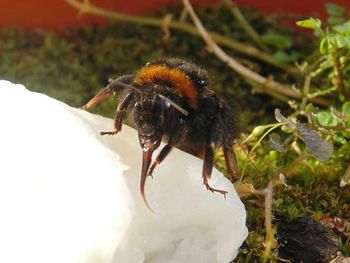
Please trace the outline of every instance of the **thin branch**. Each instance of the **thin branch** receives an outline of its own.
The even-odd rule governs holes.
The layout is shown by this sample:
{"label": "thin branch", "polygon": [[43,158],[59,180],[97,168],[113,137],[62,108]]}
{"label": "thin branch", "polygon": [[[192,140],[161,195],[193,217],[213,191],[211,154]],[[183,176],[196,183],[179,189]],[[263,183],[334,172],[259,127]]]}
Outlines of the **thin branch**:
{"label": "thin branch", "polygon": [[227,6],[230,11],[232,15],[240,25],[242,28],[251,39],[258,47],[266,52],[268,52],[268,47],[262,42],[260,37],[258,33],[255,30],[247,21],[244,16],[241,12],[236,3],[230,0],[224,0],[225,5]]}
{"label": "thin branch", "polygon": [[[163,24],[163,19],[156,18],[143,16],[135,16],[112,11],[107,10],[96,6],[85,0],[64,0],[65,2],[78,10],[80,15],[83,14],[88,14],[102,16],[113,20],[126,21],[126,22],[155,27],[159,27]],[[300,72],[293,66],[281,63],[277,61],[270,55],[250,45],[247,45],[224,36],[213,32],[209,32],[214,40],[218,43],[226,47],[251,57],[258,59],[283,70],[287,72],[296,76],[301,76]],[[174,29],[185,32],[191,34],[195,36],[200,36],[200,34],[196,28],[188,23],[176,21],[171,21],[168,25],[170,29]]]}
{"label": "thin branch", "polygon": [[[225,53],[216,43],[210,34],[206,30],[194,11],[193,7],[188,0],[183,0],[183,3],[187,11],[191,17],[195,25],[209,48],[215,55],[232,69],[242,76],[250,80],[266,89],[266,92],[275,92],[287,96],[287,97],[300,100],[302,96],[299,92],[287,85],[281,84],[269,78],[264,77],[238,63],[237,61]],[[320,105],[326,106],[330,104],[328,101],[322,98],[314,98],[312,101]]]}
{"label": "thin branch", "polygon": [[334,71],[337,78],[336,85],[336,86],[342,95],[348,100],[350,99],[350,92],[346,89],[345,84],[344,76],[343,71],[343,67],[341,64],[340,60],[336,55],[332,54],[333,61],[334,65]]}
{"label": "thin branch", "polygon": [[[67,3],[80,11],[80,14],[89,14],[101,16],[111,19],[118,20],[149,26],[160,27],[164,23],[162,19],[150,17],[136,16],[110,11],[102,8],[99,8],[93,5],[87,0],[63,0]],[[293,74],[298,74],[294,67],[277,62],[273,57],[249,45],[245,45],[241,43],[216,33],[210,33],[212,42],[215,40],[220,44],[250,56],[257,58],[270,64],[285,70]],[[247,69],[253,74],[251,80],[264,87],[276,86],[276,88],[272,88],[271,91],[280,94],[293,98],[300,99],[300,94],[286,85],[286,87],[280,85],[275,82],[263,77]],[[202,34],[195,27],[186,23],[175,21],[171,21],[169,24],[169,28],[176,29],[180,31],[186,32],[199,37]],[[322,98],[313,98],[309,100],[321,105],[326,106],[330,103]],[[246,68],[237,63],[245,71]],[[238,73],[245,76],[239,72],[243,71],[241,69]]]}
{"label": "thin branch", "polygon": [[163,19],[163,23],[161,25],[161,29],[163,32],[163,42],[166,46],[169,42],[169,41],[171,34],[169,28],[169,23],[170,23],[172,19],[172,15],[170,14],[166,14]]}
{"label": "thin branch", "polygon": [[264,244],[267,249],[270,250],[277,247],[278,244],[274,237],[274,234],[272,230],[272,211],[273,191],[273,180],[270,180],[267,187],[264,189],[265,195],[265,209],[264,213],[265,217],[265,228],[266,234]]}
{"label": "thin branch", "polygon": [[266,248],[265,252],[269,252],[272,249],[277,247],[278,243],[274,237],[274,232],[272,228],[272,205],[274,188],[280,185],[285,185],[286,187],[285,176],[281,173],[270,180],[269,181],[267,187],[262,190],[257,190],[252,184],[237,182],[235,184],[235,188],[237,192],[241,198],[247,197],[251,195],[263,195],[265,200],[264,203],[265,229],[266,233],[265,238],[264,245]]}

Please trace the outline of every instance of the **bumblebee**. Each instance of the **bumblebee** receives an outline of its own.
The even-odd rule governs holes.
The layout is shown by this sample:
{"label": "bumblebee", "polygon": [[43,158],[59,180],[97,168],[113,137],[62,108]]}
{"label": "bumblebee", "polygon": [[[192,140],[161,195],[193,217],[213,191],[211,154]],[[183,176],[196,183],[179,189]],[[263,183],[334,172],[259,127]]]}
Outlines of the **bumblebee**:
{"label": "bumblebee", "polygon": [[[222,194],[226,197],[227,192],[223,190],[212,188],[207,181],[211,176],[214,163],[214,152],[218,147],[223,147],[224,157],[228,174],[234,181],[237,177],[237,169],[236,158],[233,148],[233,143],[238,134],[236,115],[226,102],[208,88],[208,76],[205,70],[195,64],[175,58],[162,58],[148,63],[134,74],[124,75],[116,79],[111,80],[108,86],[103,89],[82,108],[89,109],[94,107],[115,94],[126,90],[126,94],[120,102],[115,114],[113,131],[101,132],[101,135],[114,135],[121,131],[123,119],[126,113],[131,113],[136,128],[138,132],[139,141],[142,151],[142,165],[140,185],[141,194],[146,206],[150,209],[145,194],[144,187],[147,176],[152,176],[154,170],[168,155],[174,147],[203,159],[202,177],[203,183],[209,191]],[[152,154],[159,146],[162,141],[166,143],[152,163]]]}

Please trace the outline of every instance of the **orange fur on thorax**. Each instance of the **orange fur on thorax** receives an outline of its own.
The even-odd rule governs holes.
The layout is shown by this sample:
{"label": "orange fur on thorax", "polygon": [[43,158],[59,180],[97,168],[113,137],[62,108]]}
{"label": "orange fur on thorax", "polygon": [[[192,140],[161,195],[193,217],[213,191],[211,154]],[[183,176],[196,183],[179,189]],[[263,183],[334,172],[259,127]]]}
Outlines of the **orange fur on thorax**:
{"label": "orange fur on thorax", "polygon": [[164,65],[151,65],[143,68],[137,73],[133,83],[135,85],[141,86],[146,84],[159,83],[166,83],[172,85],[180,94],[180,95],[186,99],[191,107],[195,108],[197,104],[197,91],[192,80],[182,71],[178,69],[173,69],[168,67]]}

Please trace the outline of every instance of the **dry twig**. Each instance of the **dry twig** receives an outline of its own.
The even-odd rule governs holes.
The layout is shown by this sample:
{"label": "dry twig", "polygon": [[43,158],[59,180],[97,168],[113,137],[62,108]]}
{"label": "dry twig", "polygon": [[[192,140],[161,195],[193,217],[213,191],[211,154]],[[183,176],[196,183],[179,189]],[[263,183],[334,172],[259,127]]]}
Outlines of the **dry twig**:
{"label": "dry twig", "polygon": [[[196,14],[192,6],[188,0],[183,0],[183,3],[188,13],[191,17],[193,22],[203,38],[209,49],[221,60],[240,75],[264,88],[265,93],[275,93],[283,95],[298,100],[302,99],[302,95],[296,90],[287,85],[281,84],[277,82],[272,79],[264,77],[238,63],[235,59],[231,57],[218,46],[210,34],[206,30]],[[330,103],[326,100],[321,98],[315,98],[310,100],[320,105],[326,106]]]}
{"label": "dry twig", "polygon": [[[107,10],[96,6],[92,4],[89,0],[64,0],[65,2],[78,10],[80,15],[83,14],[89,14],[93,15],[102,16],[114,20],[118,20],[148,26],[159,27],[163,24],[163,19],[156,18],[143,16],[135,16]],[[279,62],[274,59],[271,55],[264,52],[250,45],[244,44],[235,40],[213,32],[209,32],[214,40],[221,45],[234,50],[238,52],[254,58],[258,59],[283,70],[289,73],[294,75],[301,76],[300,72],[293,66],[288,65]],[[178,30],[184,32],[188,33],[195,36],[201,36],[197,29],[193,26],[187,23],[173,20],[169,22],[169,28]]]}
{"label": "dry twig", "polygon": [[224,0],[225,5],[228,7],[231,13],[236,20],[240,25],[242,28],[251,39],[258,47],[266,52],[268,52],[268,47],[262,42],[260,37],[258,33],[255,30],[247,21],[243,15],[235,2],[231,0]]}
{"label": "dry twig", "polygon": [[[184,22],[174,21],[169,22],[169,28],[178,30],[189,33],[196,36],[202,36],[206,41],[208,46],[213,48],[213,52],[223,61],[236,71],[239,74],[244,77],[249,81],[258,84],[258,88],[276,97],[280,97],[283,96],[294,99],[301,99],[302,95],[297,91],[293,89],[289,86],[280,84],[268,78],[266,78],[256,73],[245,67],[227,55],[216,43],[216,42],[222,45],[252,57],[254,57],[270,64],[285,70],[290,73],[297,74],[294,67],[279,63],[270,55],[252,46],[243,44],[234,40],[213,32],[207,32],[194,12],[192,7],[188,1],[183,1],[187,3],[187,12],[190,8],[192,11],[191,17],[196,21],[196,27]],[[105,17],[111,19],[125,21],[142,25],[159,27],[164,23],[163,19],[153,18],[154,17],[135,16],[111,11],[96,7],[88,0],[63,0],[80,11],[80,14],[86,13]],[[322,98],[316,97],[309,100],[323,106],[328,106],[329,102]]]}
{"label": "dry twig", "polygon": [[172,15],[170,14],[166,14],[163,19],[163,23],[161,25],[161,30],[162,30],[164,35],[163,36],[163,42],[166,46],[169,42],[169,41],[171,34],[169,28],[169,23],[170,23],[172,19]]}

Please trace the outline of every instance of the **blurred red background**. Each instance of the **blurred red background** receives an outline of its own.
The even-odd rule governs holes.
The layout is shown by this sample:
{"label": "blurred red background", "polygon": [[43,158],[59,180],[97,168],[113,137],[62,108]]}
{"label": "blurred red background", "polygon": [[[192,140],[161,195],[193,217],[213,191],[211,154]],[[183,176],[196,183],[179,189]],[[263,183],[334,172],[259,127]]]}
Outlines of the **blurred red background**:
{"label": "blurred red background", "polygon": [[[12,26],[27,28],[38,27],[51,30],[59,30],[68,25],[82,25],[92,21],[100,23],[102,19],[85,15],[77,19],[77,11],[62,0],[32,0],[16,1],[0,0],[0,10],[2,10],[0,18],[0,28]],[[350,8],[350,0],[310,0],[306,1],[294,0],[236,0],[237,4],[255,7],[264,12],[269,13],[278,12],[307,15],[311,15],[320,14],[322,17],[325,13],[324,8],[325,3],[330,2],[342,5]],[[175,4],[181,2],[178,0],[142,0],[125,2],[125,0],[90,0],[97,6],[131,14],[151,14],[158,7],[167,4]],[[220,0],[192,0],[192,4],[217,4],[223,2]]]}

